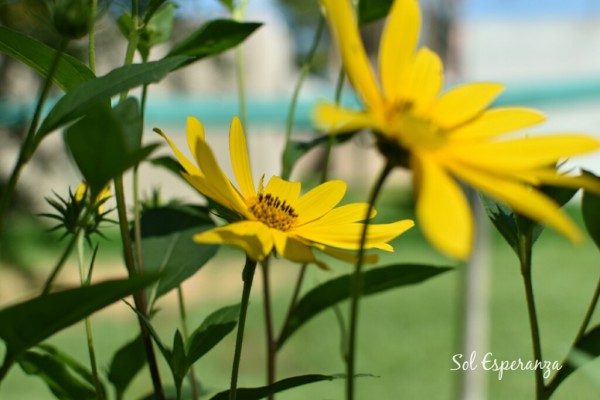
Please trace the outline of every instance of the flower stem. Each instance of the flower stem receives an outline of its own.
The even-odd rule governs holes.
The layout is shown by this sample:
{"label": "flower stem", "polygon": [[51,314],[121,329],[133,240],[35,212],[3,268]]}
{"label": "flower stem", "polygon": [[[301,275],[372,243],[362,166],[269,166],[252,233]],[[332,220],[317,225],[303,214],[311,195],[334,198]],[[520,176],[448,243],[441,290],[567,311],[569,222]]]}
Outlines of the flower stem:
{"label": "flower stem", "polygon": [[[183,292],[181,285],[180,284],[177,288],[178,301],[180,318],[184,339],[187,344],[189,337],[189,330]],[[189,377],[193,400],[198,400],[199,396],[198,389],[196,383],[195,372],[193,364],[189,368],[188,378]]]}
{"label": "flower stem", "polygon": [[[98,371],[92,330],[90,317],[86,317],[84,320],[88,350],[90,360],[90,364],[92,372],[92,377],[96,393],[98,400],[104,400],[104,395],[100,381]],[[80,274],[81,286],[89,286],[90,282],[89,278],[90,274],[85,272],[84,257],[84,236],[82,231],[77,236],[78,259]]]}
{"label": "flower stem", "polygon": [[299,77],[294,88],[286,122],[285,141],[285,145],[282,158],[283,179],[288,179],[291,172],[292,166],[287,166],[287,159],[291,150],[290,143],[299,94],[302,86],[306,78],[310,72],[313,66],[314,57],[323,33],[325,24],[323,16],[321,16],[319,21],[311,47],[302,65]]}
{"label": "flower stem", "polygon": [[17,160],[0,198],[0,232],[2,229],[3,223],[11,203],[21,171],[25,164],[30,160],[42,139],[35,140],[35,134],[44,104],[48,96],[59,62],[68,42],[66,39],[62,39],[55,53],[39,95],[37,104],[28,130],[24,141],[21,147]]}
{"label": "flower stem", "polygon": [[[115,191],[115,196],[119,218],[120,234],[122,242],[125,259],[125,263],[130,276],[136,276],[136,271],[131,239],[129,233],[129,226],[126,213],[126,205],[125,201],[123,179],[121,175],[114,179]],[[152,382],[154,389],[155,399],[160,400],[165,399],[155,354],[151,337],[148,328],[141,317],[138,318],[145,349]],[[133,295],[135,306],[142,316],[148,317],[145,292],[143,290]]]}
{"label": "flower stem", "polygon": [[230,389],[229,396],[229,400],[236,400],[237,396],[237,382],[238,378],[241,355],[246,317],[249,301],[249,297],[251,290],[254,275],[256,267],[256,262],[247,257],[245,265],[242,273],[243,287],[240,312],[237,331],[233,363],[232,368]]}
{"label": "flower stem", "polygon": [[[324,163],[322,171],[321,181],[323,182],[327,181],[328,177],[332,151],[335,139],[333,135],[329,135],[328,140],[326,145]],[[344,86],[345,76],[345,72],[343,68],[340,68],[340,71],[338,75],[338,79],[336,85],[335,97],[334,99],[336,106],[340,103],[342,91]]]}
{"label": "flower stem", "polygon": [[[270,385],[275,383],[276,375],[276,354],[278,345],[274,333],[273,316],[272,309],[269,267],[270,259],[268,256],[261,264],[263,268],[263,288],[265,324],[267,360],[267,384]],[[274,400],[274,395],[269,395],[268,400]]]}
{"label": "flower stem", "polygon": [[[525,289],[526,300],[528,309],[528,314],[530,325],[533,349],[534,360],[542,362],[542,355],[540,335],[537,314],[535,304],[532,279],[532,251],[533,241],[531,228],[526,232],[519,235],[519,258]],[[545,387],[543,373],[543,369],[535,369],[536,395],[536,400],[545,400],[549,397]]]}
{"label": "flower stem", "polygon": [[276,351],[279,351],[279,346],[280,340],[284,331],[292,317],[294,312],[297,305],[298,300],[303,281],[306,273],[307,268],[307,264],[302,264],[300,271],[298,275],[288,310],[286,316],[282,325],[281,331],[276,341],[277,345]]}
{"label": "flower stem", "polygon": [[375,203],[382,187],[393,167],[390,163],[386,163],[379,176],[371,192],[363,226],[360,242],[357,261],[351,281],[350,293],[351,293],[350,315],[348,335],[346,390],[346,400],[354,400],[354,383],[356,354],[356,345],[358,321],[359,301],[362,293],[363,285],[362,268],[366,241],[369,222],[369,218],[374,208]]}

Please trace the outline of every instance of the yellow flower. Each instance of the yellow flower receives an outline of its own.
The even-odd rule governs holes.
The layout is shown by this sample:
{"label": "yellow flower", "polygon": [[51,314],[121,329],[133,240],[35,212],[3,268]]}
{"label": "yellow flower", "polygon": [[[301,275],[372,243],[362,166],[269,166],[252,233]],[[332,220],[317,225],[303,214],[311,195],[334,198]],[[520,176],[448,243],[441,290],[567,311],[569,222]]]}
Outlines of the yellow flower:
{"label": "yellow flower", "polygon": [[[275,249],[281,256],[295,262],[312,263],[325,267],[323,263],[316,259],[312,249],[315,248],[337,258],[350,262],[355,261],[356,255],[342,250],[358,250],[363,225],[360,221],[364,220],[367,210],[367,204],[357,203],[336,207],[345,194],[346,184],[339,179],[324,183],[300,196],[301,186],[300,182],[288,182],[276,176],[271,177],[265,188],[262,177],[257,191],[252,178],[245,138],[240,121],[236,116],[232,121],[230,131],[230,153],[234,174],[238,184],[237,189],[223,172],[217,163],[212,151],[206,142],[203,127],[197,119],[190,117],[187,122],[187,137],[188,145],[197,165],[188,159],[162,131],[154,129],[166,139],[184,169],[183,174],[187,181],[199,191],[216,202],[241,216],[242,220],[195,235],[194,240],[199,243],[228,244],[241,248],[254,260],[261,261]],[[369,225],[365,248],[392,251],[389,241],[395,238],[414,225],[409,219],[393,223]],[[365,258],[365,262],[375,262],[375,257],[371,255]]]}
{"label": "yellow flower", "polygon": [[[110,183],[98,194],[96,198],[92,203],[98,206],[97,210],[99,214],[102,214],[104,210],[106,200],[111,196]],[[82,202],[84,199],[88,191],[88,186],[86,182],[82,181],[78,186],[75,195],[75,200],[78,202]]]}
{"label": "yellow flower", "polygon": [[460,259],[466,259],[470,254],[474,233],[473,220],[468,202],[457,179],[505,203],[517,212],[555,229],[574,241],[582,240],[582,233],[554,202],[532,187],[545,184],[573,187],[584,185],[598,191],[599,187],[583,177],[569,177],[559,174],[554,166],[560,159],[598,149],[600,143],[591,137],[579,134],[563,134],[505,139],[503,135],[541,122],[545,119],[538,111],[515,107],[487,108],[504,88],[497,83],[474,83],[462,85],[440,94],[443,82],[443,66],[438,56],[426,47],[416,49],[420,27],[420,10],[417,0],[396,0],[391,8],[379,47],[379,82],[375,77],[362,43],[351,4],[349,0],[321,0],[347,75],[366,106],[364,111],[354,111],[331,104],[320,104],[315,111],[316,125],[332,134],[362,128],[370,128],[377,134],[379,148],[389,161],[414,170],[413,182],[417,195],[416,218],[426,237],[439,249],[448,255]]}

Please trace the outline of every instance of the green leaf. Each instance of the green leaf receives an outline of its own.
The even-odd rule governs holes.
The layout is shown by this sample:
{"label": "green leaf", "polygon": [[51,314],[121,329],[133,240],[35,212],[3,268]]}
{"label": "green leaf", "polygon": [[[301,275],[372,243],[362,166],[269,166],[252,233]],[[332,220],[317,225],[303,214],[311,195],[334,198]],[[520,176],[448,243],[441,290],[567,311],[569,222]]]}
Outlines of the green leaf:
{"label": "green leaf", "polygon": [[237,323],[240,309],[240,305],[229,306],[222,308],[209,315],[203,322],[200,327],[193,332],[188,342],[187,351],[187,361],[190,366],[209,351],[234,329]]}
{"label": "green leaf", "polygon": [[37,375],[43,380],[55,396],[61,400],[90,400],[97,399],[94,387],[80,380],[72,374],[64,363],[59,359],[49,354],[41,354],[31,351],[27,351],[19,357],[17,361],[24,372],[28,375]]}
{"label": "green leaf", "polygon": [[494,225],[514,251],[518,254],[519,232],[515,217],[512,209],[490,197],[480,193],[479,195],[487,215]]}
{"label": "green leaf", "polygon": [[[0,26],[0,52],[5,54],[27,65],[45,77],[46,77],[57,51],[31,37],[2,26]],[[58,85],[62,90],[67,91],[84,82],[94,79],[95,75],[90,69],[78,60],[67,54],[62,54],[60,60],[53,78],[54,83]]]}
{"label": "green leaf", "polygon": [[170,365],[172,372],[177,392],[181,392],[181,386],[189,368],[185,352],[185,346],[182,335],[179,330],[176,330],[174,337],[173,344],[173,349],[171,353]]}
{"label": "green leaf", "polygon": [[[310,375],[305,375],[288,378],[278,381],[270,385],[254,388],[237,388],[236,398],[240,400],[257,400],[265,398],[276,393],[300,386],[321,381],[330,381],[336,379],[341,379],[346,378],[342,375],[331,375],[309,374]],[[222,391],[209,399],[211,400],[228,400],[230,390]]]}
{"label": "green leaf", "polygon": [[167,0],[150,0],[150,2],[144,14],[142,20],[143,18],[144,23],[147,23],[154,15],[166,1]]}
{"label": "green leaf", "polygon": [[[600,196],[586,190],[584,190],[582,201],[582,212],[584,223],[589,234],[596,246],[600,248]],[[598,180],[598,177],[588,172],[583,172]]]}
{"label": "green leaf", "polygon": [[108,281],[89,286],[72,289],[46,295],[39,296],[24,302],[0,310],[0,338],[5,342],[7,349],[5,357],[5,363],[14,359],[28,349],[63,329],[83,319],[94,312],[123,298],[139,291],[156,281],[156,276],[149,275],[129,279]]}
{"label": "green leaf", "polygon": [[146,355],[142,336],[138,335],[135,339],[129,342],[118,350],[114,355],[111,362],[108,374],[108,380],[112,383],[116,390],[118,399],[123,398],[124,393],[127,388],[141,369],[146,365]]}
{"label": "green leaf", "polygon": [[219,0],[219,1],[223,6],[227,8],[227,10],[231,13],[233,13],[235,9],[234,0]]}
{"label": "green leaf", "polygon": [[393,0],[360,0],[358,5],[359,23],[361,26],[380,19],[386,17],[391,7]]}
{"label": "green leaf", "polygon": [[[352,275],[347,274],[324,283],[311,290],[302,297],[295,308],[291,317],[283,328],[279,342],[280,347],[303,325],[319,313],[340,302],[349,298]],[[362,273],[363,279],[363,295],[369,295],[379,293],[391,289],[419,283],[452,269],[448,267],[437,267],[419,264],[400,264],[371,269]]]}
{"label": "green leaf", "polygon": [[291,140],[284,154],[283,161],[283,166],[282,179],[288,179],[294,166],[301,157],[317,146],[327,144],[330,139],[333,138],[334,145],[343,143],[352,138],[356,132],[355,131],[333,136],[334,137],[326,136],[320,136],[310,141],[299,141]]}
{"label": "green leaf", "polygon": [[[35,347],[39,350],[39,351],[50,355],[65,365],[91,385],[94,386],[94,378],[91,372],[88,368],[72,357],[53,346],[45,344],[42,344]],[[105,393],[104,385],[101,383],[102,392]]]}
{"label": "green leaf", "polygon": [[[151,48],[158,44],[168,41],[171,37],[173,29],[175,4],[170,3],[155,13],[143,26],[138,39],[137,49],[140,53],[144,61],[148,59]],[[132,20],[130,14],[123,14],[117,19],[117,24],[125,38],[129,38],[132,27]]]}
{"label": "green leaf", "polygon": [[218,246],[212,245],[203,245],[195,243],[192,238],[196,234],[214,227],[214,224],[205,207],[186,205],[171,205],[147,210],[141,215],[142,251],[145,271],[161,273],[161,278],[156,289],[156,299],[169,292],[195,273],[216,254]]}
{"label": "green leaf", "polygon": [[232,20],[217,19],[217,20],[209,21],[185,39],[175,44],[168,54],[168,57],[179,55],[193,56],[195,61],[205,57],[215,55],[232,48],[238,45],[254,32],[258,28],[262,25],[261,23],[247,22],[239,22]]}
{"label": "green leaf", "polygon": [[52,131],[82,116],[93,106],[100,102],[108,102],[112,96],[141,85],[159,81],[170,72],[190,59],[182,56],[180,57],[170,57],[162,60],[140,64],[127,65],[113,70],[106,75],[82,83],[73,88],[57,102],[42,123],[37,133],[38,141]]}
{"label": "green leaf", "polygon": [[181,174],[184,170],[179,163],[174,157],[170,156],[161,156],[159,157],[153,158],[149,161],[152,165],[156,166],[161,167],[174,174],[185,181],[185,179],[182,174]]}
{"label": "green leaf", "polygon": [[[577,369],[581,367],[600,355],[600,326],[597,326],[581,337],[570,351],[567,357],[567,361],[557,373],[550,385],[550,393],[552,393],[561,383]],[[576,356],[583,353],[591,357],[578,357]],[[576,359],[579,362],[575,362]]]}
{"label": "green leaf", "polygon": [[66,130],[65,141],[76,163],[89,186],[93,198],[97,196],[108,183],[112,179],[138,163],[149,155],[158,145],[152,145],[139,149],[141,138],[141,119],[137,102],[132,99],[123,103],[114,110],[100,104],[88,111],[88,114]]}

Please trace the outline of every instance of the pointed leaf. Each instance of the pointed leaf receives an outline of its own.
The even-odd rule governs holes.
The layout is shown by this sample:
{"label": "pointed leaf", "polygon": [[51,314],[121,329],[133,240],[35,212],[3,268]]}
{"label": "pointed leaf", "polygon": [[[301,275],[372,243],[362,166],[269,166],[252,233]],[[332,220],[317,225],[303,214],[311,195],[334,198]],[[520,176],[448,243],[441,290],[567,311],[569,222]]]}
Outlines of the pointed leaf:
{"label": "pointed leaf", "polygon": [[172,205],[147,210],[141,216],[142,249],[145,271],[161,273],[161,277],[156,290],[156,299],[169,292],[195,273],[216,254],[218,246],[197,244],[192,239],[195,234],[214,227],[214,223],[209,216],[206,208],[198,206],[184,205]]}
{"label": "pointed leaf", "polygon": [[173,344],[173,349],[171,355],[170,365],[174,379],[177,392],[180,392],[181,386],[189,368],[186,357],[185,351],[185,347],[182,336],[179,330],[176,330],[174,337]]}
{"label": "pointed leaf", "polygon": [[55,396],[61,400],[91,400],[98,399],[94,387],[87,383],[81,381],[71,373],[65,364],[59,359],[49,354],[42,354],[31,351],[27,351],[19,357],[17,361],[24,372],[28,375],[37,375],[43,380]]}
{"label": "pointed leaf", "polygon": [[[587,361],[591,361],[600,355],[600,326],[597,326],[581,337],[572,349],[571,349],[566,361],[553,379],[550,385],[550,394],[569,376],[578,368],[579,368],[588,363],[586,362],[582,363],[583,360]],[[582,353],[592,357],[586,358],[575,356]],[[580,361],[576,363],[575,360]]]}
{"label": "pointed leaf", "polygon": [[382,18],[386,17],[391,7],[393,0],[363,0],[359,2],[358,7],[359,21],[359,25],[364,25]]}
{"label": "pointed leaf", "polygon": [[[94,387],[94,378],[91,372],[88,367],[83,365],[77,360],[53,346],[46,344],[43,344],[36,346],[36,349],[45,354],[51,355],[54,358],[70,369],[82,378],[88,383]],[[104,387],[101,381],[102,392],[105,393]]]}
{"label": "pointed leaf", "polygon": [[[27,65],[43,76],[46,77],[56,53],[55,50],[31,37],[5,27],[0,25],[0,52],[5,54]],[[62,90],[67,91],[84,82],[94,79],[95,75],[90,69],[78,60],[67,54],[62,54],[60,60],[53,78],[54,83],[58,85]]]}
{"label": "pointed leaf", "polygon": [[81,320],[89,315],[122,298],[137,292],[156,281],[156,276],[147,275],[128,279],[108,281],[89,286],[72,289],[36,297],[32,299],[0,310],[0,338],[5,342],[7,349],[5,359],[13,359],[24,351],[46,339],[61,330]]}
{"label": "pointed leaf", "polygon": [[[593,240],[596,246],[600,248],[600,196],[584,190],[582,201],[582,213],[584,222],[587,230],[590,236]],[[588,172],[585,173],[592,176],[596,179],[600,179],[596,176]]]}
{"label": "pointed leaf", "polygon": [[[336,379],[342,379],[345,377],[341,375],[327,375],[311,374],[287,378],[276,382],[268,386],[264,386],[255,388],[237,388],[236,398],[240,400],[256,400],[263,399],[269,396],[282,391],[311,383],[322,381],[330,381]],[[228,400],[230,390],[222,391],[209,399],[211,400]]]}
{"label": "pointed leaf", "polygon": [[518,253],[519,232],[513,211],[509,207],[502,203],[498,202],[494,199],[479,192],[479,195],[487,215],[494,225],[514,251]]}
{"label": "pointed leaf", "polygon": [[[324,283],[311,290],[302,297],[295,308],[293,313],[287,324],[283,329],[279,342],[281,348],[284,342],[299,328],[319,313],[340,302],[349,298],[352,276],[347,274]],[[419,264],[399,264],[372,269],[362,273],[363,279],[363,295],[369,295],[404,286],[420,283],[452,269],[448,267],[437,267]]]}
{"label": "pointed leaf", "polygon": [[39,140],[52,131],[84,115],[89,108],[100,102],[108,102],[112,96],[141,85],[159,81],[170,72],[185,63],[189,57],[179,56],[142,64],[127,65],[113,70],[106,75],[82,83],[73,88],[57,102],[42,123],[36,134]]}
{"label": "pointed leaf", "polygon": [[234,329],[237,323],[239,315],[240,304],[221,308],[208,316],[197,330],[193,332],[188,343],[187,356],[187,361],[190,366],[209,351]]}
{"label": "pointed leaf", "polygon": [[135,339],[129,342],[118,350],[113,356],[108,373],[108,378],[115,388],[117,393],[117,398],[123,398],[124,393],[139,371],[143,368],[146,363],[146,356],[142,336],[138,335]]}
{"label": "pointed leaf", "polygon": [[232,20],[227,20],[220,19],[209,21],[185,39],[174,45],[167,57],[179,55],[185,55],[194,57],[193,61],[206,57],[218,54],[234,47],[241,43],[257,29],[262,25],[261,23],[247,22],[239,22]]}

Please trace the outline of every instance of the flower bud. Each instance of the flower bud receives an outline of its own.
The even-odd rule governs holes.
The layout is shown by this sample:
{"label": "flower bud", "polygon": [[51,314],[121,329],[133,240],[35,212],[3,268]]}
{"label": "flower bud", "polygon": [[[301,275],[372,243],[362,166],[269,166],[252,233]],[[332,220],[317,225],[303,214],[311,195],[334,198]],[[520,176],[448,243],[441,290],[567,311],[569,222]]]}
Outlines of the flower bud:
{"label": "flower bud", "polygon": [[54,25],[59,34],[68,39],[78,39],[84,36],[89,32],[91,16],[91,7],[88,0],[57,0],[54,11]]}

